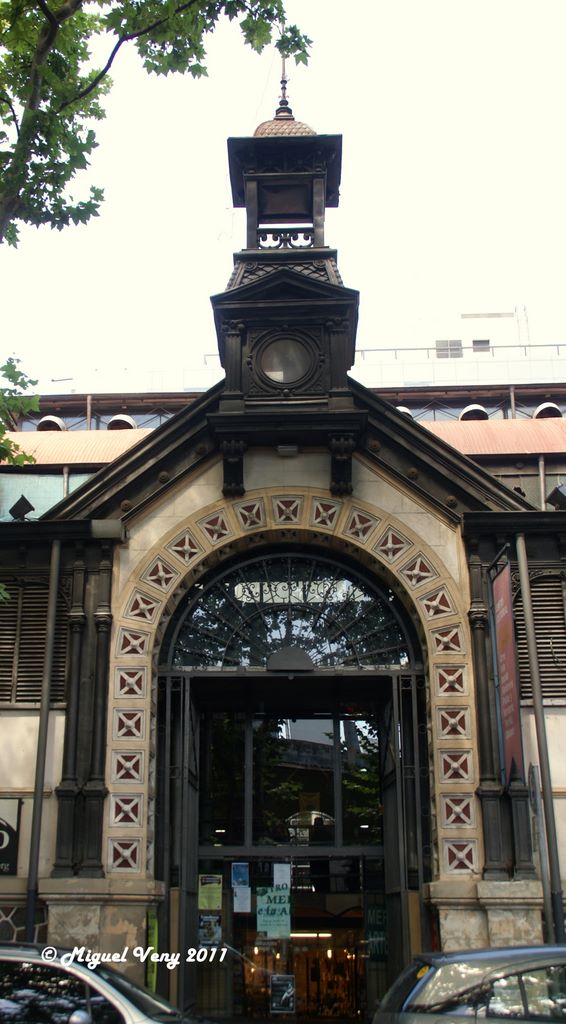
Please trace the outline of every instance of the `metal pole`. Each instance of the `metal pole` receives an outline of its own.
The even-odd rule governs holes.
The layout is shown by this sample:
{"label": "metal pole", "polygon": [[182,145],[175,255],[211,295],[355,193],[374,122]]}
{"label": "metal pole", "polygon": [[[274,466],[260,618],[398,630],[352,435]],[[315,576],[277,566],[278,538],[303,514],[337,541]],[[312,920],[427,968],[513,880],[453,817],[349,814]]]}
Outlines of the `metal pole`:
{"label": "metal pole", "polygon": [[546,480],[545,457],[541,454],[538,459],[539,481],[540,507],[543,512],[546,508]]}
{"label": "metal pole", "polygon": [[546,837],[544,827],[544,816],[541,797],[539,765],[531,764],[529,770],[529,787],[531,800],[534,813],[535,829],[539,853],[541,879],[543,890],[543,901],[545,916],[545,941],[551,944],[554,938],[553,913],[550,886],[548,856]]}
{"label": "metal pole", "polygon": [[554,936],[557,942],[561,943],[565,942],[564,913],[556,828],[548,747],[537,651],[525,539],[524,533],[516,535],[516,548],[523,605],[531,681],[533,694],[533,705],[539,758],[549,864],[551,895],[554,925]]}
{"label": "metal pole", "polygon": [[61,545],[60,540],[53,540],[51,551],[46,637],[43,672],[36,761],[35,782],[29,857],[25,929],[26,941],[34,942],[35,918],[38,894],[38,873],[43,803],[43,797],[49,718],[50,693],[54,646]]}

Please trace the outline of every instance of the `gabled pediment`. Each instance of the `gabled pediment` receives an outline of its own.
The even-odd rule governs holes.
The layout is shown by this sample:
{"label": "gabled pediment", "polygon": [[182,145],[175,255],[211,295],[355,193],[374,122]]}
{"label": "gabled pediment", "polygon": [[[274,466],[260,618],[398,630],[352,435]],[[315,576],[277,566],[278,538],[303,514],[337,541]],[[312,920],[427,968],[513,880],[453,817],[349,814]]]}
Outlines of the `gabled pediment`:
{"label": "gabled pediment", "polygon": [[350,385],[356,408],[363,407],[367,413],[367,429],[362,448],[365,456],[378,473],[382,471],[414,495],[420,501],[436,509],[446,518],[458,523],[462,514],[469,511],[496,511],[519,512],[533,511],[533,506],[524,498],[501,483],[470,458],[431,433],[428,429],[371,392],[362,385],[350,379]]}
{"label": "gabled pediment", "polygon": [[[444,519],[457,523],[465,512],[486,511],[518,513],[533,511],[532,505],[500,483],[472,460],[354,381],[349,381],[356,414],[364,414],[367,425],[353,456],[363,460],[374,476],[377,498],[380,479],[386,480]],[[206,466],[223,456],[223,440],[214,427],[224,386],[223,381],[101,470],[43,517],[48,520],[122,518],[125,522],[151,508],[181,486],[190,487]],[[246,439],[247,452],[264,447],[274,413],[265,413],[265,423],[258,423],[258,414],[249,417],[244,414],[238,418],[241,436]],[[301,417],[299,447],[305,453],[316,436],[317,415]],[[277,486],[276,465],[273,480],[265,480],[265,486]],[[331,433],[325,417],[325,431]]]}
{"label": "gabled pediment", "polygon": [[175,487],[195,473],[207,462],[218,455],[216,443],[210,430],[208,416],[218,410],[219,397],[225,384],[220,382],[195,401],[163,423],[140,442],[100,470],[42,517],[46,519],[79,519],[116,517],[125,519],[162,499]]}
{"label": "gabled pediment", "polygon": [[[338,320],[341,324],[344,351],[348,353],[348,368],[353,364],[358,313],[359,293],[341,285],[337,272],[330,266],[331,260],[308,260],[295,258],[295,262],[276,263],[272,260],[248,262],[236,269],[236,285],[211,298],[221,362],[227,371],[229,389],[239,390],[240,384],[235,383],[234,378],[243,375],[259,332],[293,330],[314,331],[319,338],[324,325]],[[226,353],[226,335],[236,329],[240,336],[239,348],[242,370],[234,374],[236,353],[231,362]],[[321,358],[329,361],[328,341],[322,343]],[[339,362],[338,353],[332,355],[333,361]],[[245,277],[248,270],[252,276]]]}
{"label": "gabled pediment", "polygon": [[263,275],[250,283],[240,285],[211,297],[211,301],[214,307],[227,306],[234,303],[293,301],[297,302],[314,300],[353,303],[358,303],[359,292],[331,282],[313,274],[312,276],[305,272],[306,265],[300,270],[285,266],[271,268],[268,264]]}
{"label": "gabled pediment", "polygon": [[219,345],[222,351],[222,330],[227,322],[241,318],[249,325],[264,323],[268,317],[273,325],[284,320],[296,323],[305,323],[337,316],[348,319],[352,341],[356,334],[359,298],[358,292],[319,276],[309,276],[305,271],[304,261],[300,270],[287,266],[265,265],[263,275],[211,297]]}

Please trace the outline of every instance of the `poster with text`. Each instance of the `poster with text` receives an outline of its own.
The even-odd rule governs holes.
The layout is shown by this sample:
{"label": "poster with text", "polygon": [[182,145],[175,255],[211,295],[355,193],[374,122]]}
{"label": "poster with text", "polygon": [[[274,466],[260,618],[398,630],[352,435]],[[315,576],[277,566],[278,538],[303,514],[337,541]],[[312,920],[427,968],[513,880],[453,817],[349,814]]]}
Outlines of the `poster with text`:
{"label": "poster with text", "polygon": [[246,862],[233,862],[231,866],[231,883],[233,888],[240,886],[249,886],[249,864]]}
{"label": "poster with text", "polygon": [[288,889],[269,887],[258,887],[256,894],[256,927],[258,932],[262,932],[272,938],[288,938],[290,934],[290,924],[291,920],[290,909],[290,894]]}
{"label": "poster with text", "polygon": [[511,569],[508,562],[492,581],[497,667],[499,686],[499,709],[503,742],[505,777],[505,781],[508,785],[515,773],[520,780],[525,778],[522,746],[519,689],[513,613],[513,602],[511,578]]}
{"label": "poster with text", "polygon": [[273,863],[273,883],[274,887],[282,887],[290,890],[291,886],[291,865],[288,863]]}
{"label": "poster with text", "polygon": [[251,913],[251,890],[250,886],[234,886],[233,891],[233,907],[234,913]]}
{"label": "poster with text", "polygon": [[198,895],[198,906],[199,910],[216,910],[220,911],[222,907],[222,875],[216,874],[199,874]]}
{"label": "poster with text", "polygon": [[222,925],[220,913],[199,913],[199,945],[204,946],[213,946],[220,945],[222,940]]}
{"label": "poster with text", "polygon": [[272,1013],[284,1013],[295,1014],[295,975],[272,975],[270,985],[270,1009]]}
{"label": "poster with text", "polygon": [[21,798],[5,798],[0,800],[0,875],[17,875],[17,870],[19,839]]}

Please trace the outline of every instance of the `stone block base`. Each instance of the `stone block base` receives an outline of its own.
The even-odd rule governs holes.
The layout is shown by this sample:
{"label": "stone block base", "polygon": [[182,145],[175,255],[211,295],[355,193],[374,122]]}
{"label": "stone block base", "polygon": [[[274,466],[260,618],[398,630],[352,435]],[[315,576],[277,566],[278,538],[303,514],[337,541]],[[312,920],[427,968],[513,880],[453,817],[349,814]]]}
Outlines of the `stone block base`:
{"label": "stone block base", "polygon": [[140,984],[145,982],[145,966],[131,953],[135,946],[147,946],[147,913],[150,908],[155,908],[163,897],[163,887],[160,882],[146,881],[134,882],[109,879],[67,879],[45,879],[40,886],[40,897],[48,909],[48,930],[47,941],[51,944],[68,948],[81,947],[97,952],[122,954],[127,949],[123,961],[114,965]]}
{"label": "stone block base", "polygon": [[473,948],[511,946],[543,943],[542,912],[543,900],[541,883],[537,881],[442,881],[431,883],[426,887],[425,897],[430,906],[437,910],[440,927],[441,949],[446,950]]}

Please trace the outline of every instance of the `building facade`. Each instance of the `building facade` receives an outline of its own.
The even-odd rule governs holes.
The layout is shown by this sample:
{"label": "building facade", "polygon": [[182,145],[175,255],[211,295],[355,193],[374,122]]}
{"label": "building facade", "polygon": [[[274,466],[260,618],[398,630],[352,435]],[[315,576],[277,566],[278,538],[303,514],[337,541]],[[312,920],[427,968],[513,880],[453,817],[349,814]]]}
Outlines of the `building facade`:
{"label": "building facade", "polygon": [[[272,977],[293,977],[299,1015],[367,1017],[387,983],[418,948],[496,945],[562,936],[560,872],[550,843],[550,898],[533,847],[527,768],[541,763],[540,707],[542,698],[560,849],[566,844],[561,752],[566,648],[564,597],[566,513],[542,509],[403,411],[347,376],[354,360],[358,293],[344,286],[324,233],[325,209],[338,203],[342,138],[318,135],[293,117],[286,101],[250,138],[228,140],[234,205],[246,208],[247,236],[225,291],[211,299],[225,379],[125,450],[37,519],[0,523],[3,579],[13,599],[2,607],[1,743],[2,808],[19,840],[19,855],[0,880],[3,934],[20,938],[24,925],[52,943],[118,952],[153,942],[161,952],[226,946],[224,960],[158,970],[157,984],[174,999],[211,1017],[267,1017],[273,1007]],[[521,669],[521,711],[500,701],[490,578],[508,566]],[[124,968],[142,978],[143,965],[131,958]],[[533,625],[541,640],[537,651],[529,640]]]}

